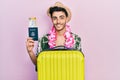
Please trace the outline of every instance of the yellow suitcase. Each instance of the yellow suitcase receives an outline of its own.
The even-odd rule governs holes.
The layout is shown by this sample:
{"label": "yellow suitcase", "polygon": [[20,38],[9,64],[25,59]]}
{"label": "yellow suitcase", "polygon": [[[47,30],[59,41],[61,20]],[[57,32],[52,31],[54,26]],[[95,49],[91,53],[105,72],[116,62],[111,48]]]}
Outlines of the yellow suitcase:
{"label": "yellow suitcase", "polygon": [[38,76],[38,80],[84,80],[84,54],[83,56],[82,52],[75,50],[51,50],[47,51],[44,51],[40,53],[37,59],[37,64]]}

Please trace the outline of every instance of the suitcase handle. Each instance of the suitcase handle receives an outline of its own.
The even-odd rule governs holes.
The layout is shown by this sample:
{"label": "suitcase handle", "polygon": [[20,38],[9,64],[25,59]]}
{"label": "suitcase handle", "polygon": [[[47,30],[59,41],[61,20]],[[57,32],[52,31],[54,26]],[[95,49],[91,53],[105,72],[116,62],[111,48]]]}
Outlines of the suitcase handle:
{"label": "suitcase handle", "polygon": [[64,50],[69,49],[64,46],[54,46],[56,47],[51,48],[57,50],[62,50],[60,49]]}
{"label": "suitcase handle", "polygon": [[64,46],[56,46],[50,49],[53,50],[76,50],[73,48],[68,48]]}

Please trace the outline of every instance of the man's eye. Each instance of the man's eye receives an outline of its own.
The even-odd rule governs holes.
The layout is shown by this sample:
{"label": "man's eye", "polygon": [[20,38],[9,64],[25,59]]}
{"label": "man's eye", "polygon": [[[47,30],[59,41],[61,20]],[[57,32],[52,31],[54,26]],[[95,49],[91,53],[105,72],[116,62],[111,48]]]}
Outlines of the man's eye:
{"label": "man's eye", "polygon": [[57,19],[53,17],[53,20],[55,20]]}
{"label": "man's eye", "polygon": [[64,19],[64,17],[61,17],[61,19]]}
{"label": "man's eye", "polygon": [[64,16],[59,17],[62,19],[64,19]]}
{"label": "man's eye", "polygon": [[56,17],[52,17],[53,20],[58,19]]}

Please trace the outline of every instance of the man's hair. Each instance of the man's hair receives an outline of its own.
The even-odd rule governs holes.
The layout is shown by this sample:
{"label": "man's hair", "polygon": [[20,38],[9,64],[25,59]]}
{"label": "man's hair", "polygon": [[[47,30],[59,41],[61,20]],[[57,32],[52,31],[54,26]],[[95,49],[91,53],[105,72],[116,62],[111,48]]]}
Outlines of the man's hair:
{"label": "man's hair", "polygon": [[66,17],[68,17],[68,13],[67,13],[66,9],[65,9],[61,7],[56,6],[54,7],[50,7],[49,14],[50,12],[51,18],[53,13],[53,12],[57,11],[61,11],[65,13]]}

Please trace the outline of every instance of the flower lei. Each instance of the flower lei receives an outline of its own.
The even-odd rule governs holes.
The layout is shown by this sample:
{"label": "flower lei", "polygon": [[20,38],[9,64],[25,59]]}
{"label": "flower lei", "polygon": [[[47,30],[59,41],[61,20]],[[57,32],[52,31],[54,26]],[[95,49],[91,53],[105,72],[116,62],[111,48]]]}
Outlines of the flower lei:
{"label": "flower lei", "polygon": [[[64,46],[68,48],[72,48],[74,44],[75,41],[74,40],[73,36],[72,36],[70,27],[67,25],[66,26],[66,32],[64,33],[65,41],[66,39]],[[48,43],[50,47],[50,48],[54,48],[56,45],[55,40],[56,42],[56,31],[54,27],[55,26],[53,26],[49,33],[50,35],[48,37],[49,42]]]}

